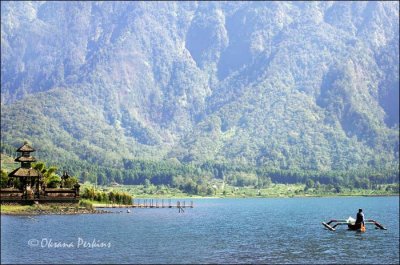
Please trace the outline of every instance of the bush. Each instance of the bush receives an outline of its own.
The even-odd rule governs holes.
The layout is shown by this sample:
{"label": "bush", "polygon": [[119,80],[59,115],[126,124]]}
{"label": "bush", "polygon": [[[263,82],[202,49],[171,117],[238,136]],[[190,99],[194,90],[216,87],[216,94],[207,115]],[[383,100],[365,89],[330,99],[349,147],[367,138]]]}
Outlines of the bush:
{"label": "bush", "polygon": [[66,178],[64,185],[65,188],[73,188],[75,184],[79,183],[78,182],[78,179],[75,177],[71,177],[67,179]]}
{"label": "bush", "polygon": [[93,204],[88,201],[84,200],[80,200],[79,205],[79,206],[84,207],[89,210],[94,210]]}
{"label": "bush", "polygon": [[249,173],[240,172],[236,174],[235,174],[234,178],[236,183],[231,183],[237,186],[243,187],[248,186],[254,186],[257,184],[258,180],[257,176],[255,174]]}
{"label": "bush", "polygon": [[52,175],[52,176],[48,178],[47,183],[47,187],[52,188],[57,188],[59,187],[61,183],[61,179],[60,177],[56,175]]}
{"label": "bush", "polygon": [[107,203],[128,204],[132,204],[132,196],[124,192],[112,191],[111,190],[108,194],[105,192],[99,191],[94,189],[94,187],[89,187],[91,188],[85,188],[85,189],[81,196],[82,198],[96,201],[101,202]]}
{"label": "bush", "polygon": [[1,169],[1,188],[6,188],[9,180],[9,178],[7,173],[8,172],[3,169]]}
{"label": "bush", "polygon": [[214,195],[215,191],[212,187],[207,187],[207,195]]}

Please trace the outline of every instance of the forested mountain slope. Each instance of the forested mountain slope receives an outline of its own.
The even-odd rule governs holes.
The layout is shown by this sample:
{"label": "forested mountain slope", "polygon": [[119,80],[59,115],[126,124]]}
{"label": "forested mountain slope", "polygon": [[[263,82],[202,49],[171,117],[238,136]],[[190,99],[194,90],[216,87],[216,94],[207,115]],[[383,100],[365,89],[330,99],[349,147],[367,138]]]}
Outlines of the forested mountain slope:
{"label": "forested mountain slope", "polygon": [[87,162],[93,165],[118,168],[124,166],[123,159],[167,160],[176,163],[202,164],[206,161],[293,170],[344,170],[362,168],[398,168],[399,152],[399,2],[84,2],[1,2],[1,137],[3,148],[10,149],[26,139],[33,143],[41,159],[61,163]]}

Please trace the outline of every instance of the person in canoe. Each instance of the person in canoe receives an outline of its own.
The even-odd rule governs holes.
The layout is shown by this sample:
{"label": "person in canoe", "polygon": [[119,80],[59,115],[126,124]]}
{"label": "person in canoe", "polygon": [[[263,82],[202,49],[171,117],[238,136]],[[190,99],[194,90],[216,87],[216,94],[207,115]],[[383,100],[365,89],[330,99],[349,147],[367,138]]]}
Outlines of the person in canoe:
{"label": "person in canoe", "polygon": [[362,209],[359,209],[357,214],[355,224],[354,226],[354,230],[361,229],[363,232],[365,229],[365,220],[364,215],[362,211]]}

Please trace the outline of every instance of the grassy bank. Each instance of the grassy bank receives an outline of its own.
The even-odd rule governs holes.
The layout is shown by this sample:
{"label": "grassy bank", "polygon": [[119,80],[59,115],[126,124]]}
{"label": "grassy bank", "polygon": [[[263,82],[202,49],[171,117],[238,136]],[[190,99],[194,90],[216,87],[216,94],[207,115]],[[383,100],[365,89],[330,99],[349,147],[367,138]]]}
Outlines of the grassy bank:
{"label": "grassy bank", "polygon": [[5,204],[0,206],[2,216],[3,215],[28,215],[51,214],[57,214],[61,215],[70,214],[77,214],[100,213],[104,213],[107,211],[99,211],[94,208],[91,202],[85,200],[81,200],[78,204],[65,204],[61,203],[41,204],[28,205],[10,204]]}

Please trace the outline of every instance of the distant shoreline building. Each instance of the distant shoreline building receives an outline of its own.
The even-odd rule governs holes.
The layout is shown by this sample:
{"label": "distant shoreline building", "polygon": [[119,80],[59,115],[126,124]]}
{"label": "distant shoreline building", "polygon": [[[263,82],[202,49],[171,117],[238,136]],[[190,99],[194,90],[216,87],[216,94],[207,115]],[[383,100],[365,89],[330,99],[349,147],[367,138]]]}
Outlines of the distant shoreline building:
{"label": "distant shoreline building", "polygon": [[32,168],[31,163],[36,162],[36,158],[29,153],[36,151],[31,146],[26,143],[24,145],[17,149],[17,152],[22,152],[21,156],[18,157],[14,160],[21,163],[21,167],[18,168],[10,173],[8,176],[10,180],[9,184],[14,184],[14,179],[18,178],[22,186],[23,196],[25,200],[29,199],[33,199],[40,196],[40,194],[38,194],[39,188],[43,183],[42,177],[40,173],[37,169]]}
{"label": "distant shoreline building", "polygon": [[75,202],[79,201],[79,189],[80,185],[76,183],[73,188],[62,188],[64,183],[70,177],[65,172],[62,177],[61,188],[47,188],[42,173],[36,169],[32,167],[32,163],[36,162],[36,158],[31,155],[31,153],[36,151],[26,142],[16,150],[22,154],[14,160],[17,162],[21,162],[21,166],[8,174],[9,180],[7,184],[7,188],[2,188],[0,192],[1,202],[35,202],[33,201],[42,202]]}

